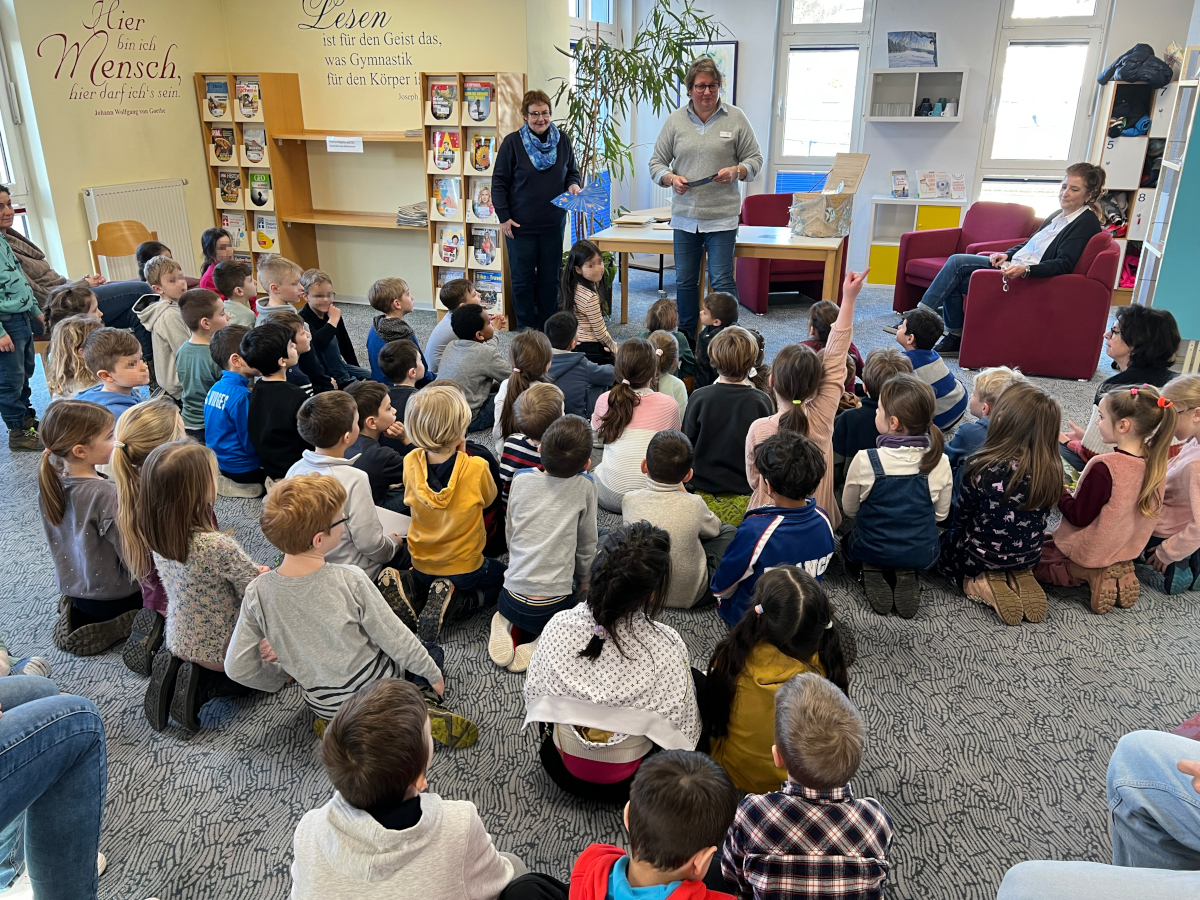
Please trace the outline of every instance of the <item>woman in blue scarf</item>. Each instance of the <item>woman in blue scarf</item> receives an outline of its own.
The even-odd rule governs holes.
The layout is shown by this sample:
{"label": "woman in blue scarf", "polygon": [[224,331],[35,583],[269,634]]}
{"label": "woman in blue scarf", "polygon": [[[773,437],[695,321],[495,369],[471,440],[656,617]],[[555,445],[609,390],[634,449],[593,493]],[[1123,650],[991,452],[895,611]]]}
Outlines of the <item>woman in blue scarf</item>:
{"label": "woman in blue scarf", "polygon": [[566,212],[550,202],[564,192],[579,193],[581,180],[570,139],[552,123],[550,98],[544,91],[536,90],[525,93],[521,107],[525,123],[521,129],[506,136],[498,152],[492,179],[492,200],[505,236],[512,282],[513,304],[518,326],[542,330],[545,321],[556,311]]}

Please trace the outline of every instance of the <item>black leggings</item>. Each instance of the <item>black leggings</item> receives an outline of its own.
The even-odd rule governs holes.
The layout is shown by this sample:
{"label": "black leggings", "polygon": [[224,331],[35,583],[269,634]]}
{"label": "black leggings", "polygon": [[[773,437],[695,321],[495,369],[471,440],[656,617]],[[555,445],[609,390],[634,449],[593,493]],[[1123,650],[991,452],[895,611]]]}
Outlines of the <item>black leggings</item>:
{"label": "black leggings", "polygon": [[510,882],[499,896],[499,900],[568,900],[569,894],[569,886],[549,876],[535,873],[529,873]]}
{"label": "black leggings", "polygon": [[92,600],[81,598],[71,598],[72,604],[71,625],[76,628],[86,625],[110,621],[131,610],[141,609],[143,605],[143,598],[140,590],[124,598],[108,600]]}

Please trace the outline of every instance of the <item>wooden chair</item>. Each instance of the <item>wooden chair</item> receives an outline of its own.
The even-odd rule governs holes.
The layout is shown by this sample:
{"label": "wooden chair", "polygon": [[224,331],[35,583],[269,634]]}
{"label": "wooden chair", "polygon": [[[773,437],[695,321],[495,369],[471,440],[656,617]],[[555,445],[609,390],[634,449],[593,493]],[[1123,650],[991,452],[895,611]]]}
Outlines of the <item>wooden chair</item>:
{"label": "wooden chair", "polygon": [[118,257],[134,255],[138,245],[146,241],[157,240],[157,232],[151,232],[141,223],[134,220],[122,220],[118,221],[101,223],[97,227],[97,239],[88,241],[93,272],[100,273],[99,257]]}

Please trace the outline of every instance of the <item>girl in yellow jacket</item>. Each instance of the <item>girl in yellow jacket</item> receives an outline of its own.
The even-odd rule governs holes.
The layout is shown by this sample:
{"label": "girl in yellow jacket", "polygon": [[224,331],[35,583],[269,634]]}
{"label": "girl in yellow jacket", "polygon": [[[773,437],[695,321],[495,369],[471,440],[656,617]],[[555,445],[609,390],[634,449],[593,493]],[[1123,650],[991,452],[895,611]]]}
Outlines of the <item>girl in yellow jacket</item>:
{"label": "girl in yellow jacket", "polygon": [[780,566],[768,570],[757,582],[751,608],[716,648],[711,659],[702,706],[704,727],[713,740],[711,755],[722,764],[739,790],[758,794],[777,790],[789,779],[786,770],[775,765],[770,748],[774,745],[775,695],[780,686],[796,675],[813,671],[827,678],[848,694],[847,660],[840,628],[835,627],[833,606],[819,583],[799,566]]}

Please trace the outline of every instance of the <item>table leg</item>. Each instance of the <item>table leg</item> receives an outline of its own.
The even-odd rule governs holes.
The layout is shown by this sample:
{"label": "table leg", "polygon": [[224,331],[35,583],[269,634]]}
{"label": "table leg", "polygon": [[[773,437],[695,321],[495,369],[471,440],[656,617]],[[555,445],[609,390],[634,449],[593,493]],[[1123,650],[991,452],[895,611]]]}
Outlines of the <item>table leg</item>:
{"label": "table leg", "polygon": [[628,320],[629,278],[629,254],[622,251],[619,255],[619,264],[621,291],[621,324],[627,324]]}
{"label": "table leg", "polygon": [[845,242],[843,238],[836,249],[827,253],[825,262],[823,284],[823,294],[822,299],[837,303],[837,284],[841,269],[843,250]]}

